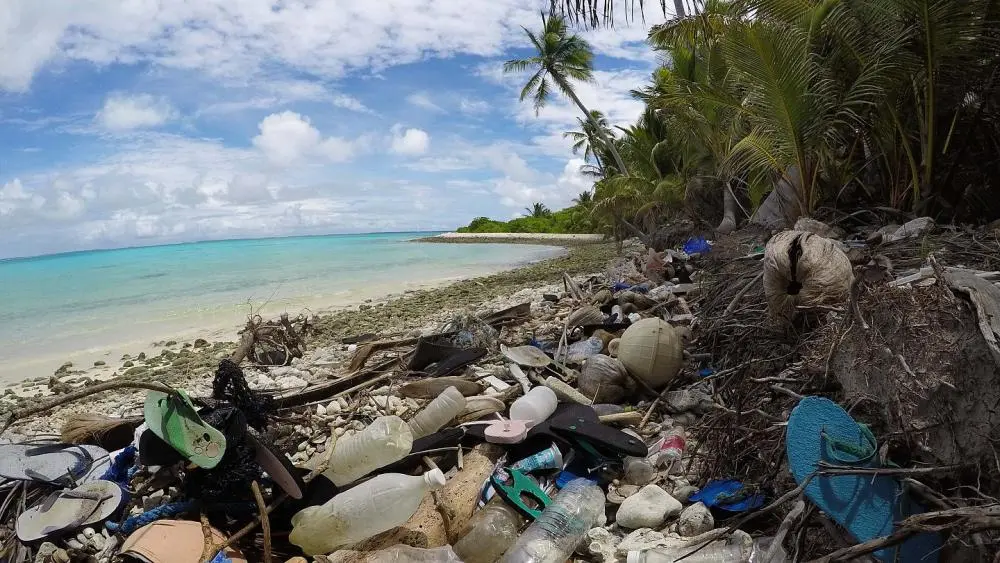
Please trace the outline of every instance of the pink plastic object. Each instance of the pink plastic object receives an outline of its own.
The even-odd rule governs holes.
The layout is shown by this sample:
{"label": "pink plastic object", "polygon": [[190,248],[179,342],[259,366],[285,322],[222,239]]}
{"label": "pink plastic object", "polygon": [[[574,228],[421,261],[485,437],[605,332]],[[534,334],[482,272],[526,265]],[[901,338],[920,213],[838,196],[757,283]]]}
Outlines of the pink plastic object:
{"label": "pink plastic object", "polygon": [[525,421],[519,420],[498,420],[487,426],[484,433],[487,441],[491,443],[502,444],[512,444],[519,443],[526,438],[528,427]]}

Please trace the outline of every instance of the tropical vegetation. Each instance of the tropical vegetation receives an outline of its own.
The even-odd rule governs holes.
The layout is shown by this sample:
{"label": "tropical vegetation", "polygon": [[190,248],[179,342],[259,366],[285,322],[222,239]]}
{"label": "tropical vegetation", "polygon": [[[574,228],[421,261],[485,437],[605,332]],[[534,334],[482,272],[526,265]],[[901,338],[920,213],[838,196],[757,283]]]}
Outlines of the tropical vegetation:
{"label": "tropical vegetation", "polygon": [[1000,0],[706,0],[650,31],[649,42],[665,62],[635,94],[647,107],[634,125],[613,128],[598,108],[586,108],[575,95],[574,84],[592,79],[593,57],[590,46],[570,29],[570,23],[600,24],[602,14],[595,1],[552,3],[571,17],[544,16],[540,32],[524,31],[536,55],[506,63],[505,71],[531,71],[520,97],[540,108],[557,92],[568,97],[581,110],[580,130],[566,133],[595,182],[588,206],[574,205],[566,214],[590,213],[589,225],[620,237],[652,232],[672,214],[683,213],[726,232],[751,219],[770,224],[785,224],[824,208],[880,207],[952,221],[985,221],[1000,215]]}

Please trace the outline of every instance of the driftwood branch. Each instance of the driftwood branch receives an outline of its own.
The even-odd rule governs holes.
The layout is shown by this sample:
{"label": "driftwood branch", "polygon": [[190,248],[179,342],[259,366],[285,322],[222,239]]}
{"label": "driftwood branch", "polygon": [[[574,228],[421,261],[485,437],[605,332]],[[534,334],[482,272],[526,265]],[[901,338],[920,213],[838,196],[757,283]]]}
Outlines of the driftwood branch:
{"label": "driftwood branch", "polygon": [[252,490],[258,508],[263,536],[263,559],[264,563],[271,563],[272,558],[271,532],[269,519],[266,507],[258,482],[254,480],[251,485]]}
{"label": "driftwood branch", "polygon": [[10,411],[0,430],[0,435],[13,424],[25,418],[49,411],[59,406],[73,402],[95,394],[113,390],[126,389],[149,390],[172,394],[176,392],[173,388],[161,383],[133,381],[112,381],[88,386],[40,403],[31,405]]}

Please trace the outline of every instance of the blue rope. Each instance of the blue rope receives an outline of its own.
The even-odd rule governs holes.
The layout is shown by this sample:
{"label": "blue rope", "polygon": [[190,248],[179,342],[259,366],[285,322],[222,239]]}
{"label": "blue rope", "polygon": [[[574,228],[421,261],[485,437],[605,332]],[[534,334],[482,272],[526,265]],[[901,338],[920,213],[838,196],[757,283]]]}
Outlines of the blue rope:
{"label": "blue rope", "polygon": [[182,513],[189,512],[196,509],[197,505],[196,501],[186,501],[166,504],[156,507],[151,510],[139,515],[128,518],[124,523],[120,524],[108,521],[105,526],[111,533],[121,533],[127,535],[148,524],[161,519],[175,516]]}
{"label": "blue rope", "polygon": [[122,450],[114,459],[106,471],[100,479],[114,482],[125,488],[127,487],[137,455],[137,449],[135,445],[130,445]]}

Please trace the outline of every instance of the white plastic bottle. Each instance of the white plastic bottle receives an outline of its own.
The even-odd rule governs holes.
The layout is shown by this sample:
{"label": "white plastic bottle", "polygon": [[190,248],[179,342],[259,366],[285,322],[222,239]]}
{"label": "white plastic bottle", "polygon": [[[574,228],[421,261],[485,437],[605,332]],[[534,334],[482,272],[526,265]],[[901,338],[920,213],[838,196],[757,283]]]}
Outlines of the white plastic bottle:
{"label": "white plastic bottle", "polygon": [[514,401],[510,408],[510,418],[514,420],[523,420],[531,427],[544,421],[552,415],[558,404],[558,398],[553,390],[544,386],[536,386],[527,393]]}
{"label": "white plastic bottle", "polygon": [[414,439],[418,439],[436,432],[457,416],[466,406],[465,397],[452,385],[446,389],[436,398],[427,405],[410,420],[409,425]]}
{"label": "white plastic bottle", "polygon": [[553,501],[531,525],[523,532],[514,545],[506,552],[502,563],[561,563],[567,559],[589,530],[597,523],[605,508],[605,497],[601,488],[589,480],[583,479],[573,479],[555,497]]}
{"label": "white plastic bottle", "polygon": [[409,454],[412,447],[413,437],[409,426],[399,416],[385,416],[377,419],[360,432],[337,442],[331,457],[329,467],[324,473],[336,486],[344,486],[380,468],[395,462]]}
{"label": "white plastic bottle", "polygon": [[302,509],[292,519],[293,529],[289,537],[290,541],[301,548],[308,555],[327,554],[342,546],[353,544],[405,523],[414,514],[426,493],[443,487],[446,482],[443,473],[438,469],[434,469],[421,476],[414,476],[390,473],[379,475],[351,489],[339,494],[323,505]]}

